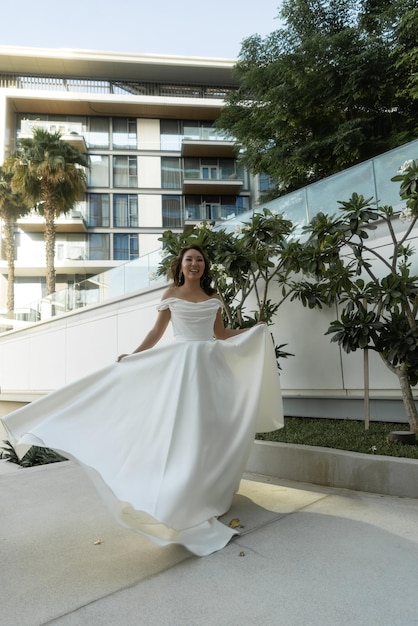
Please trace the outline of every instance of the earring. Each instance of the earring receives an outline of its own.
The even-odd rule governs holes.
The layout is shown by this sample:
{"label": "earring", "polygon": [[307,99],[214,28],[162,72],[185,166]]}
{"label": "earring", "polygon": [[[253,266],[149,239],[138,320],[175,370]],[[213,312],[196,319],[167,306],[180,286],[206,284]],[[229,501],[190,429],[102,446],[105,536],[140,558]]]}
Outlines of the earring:
{"label": "earring", "polygon": [[178,284],[181,285],[183,280],[184,276],[182,271],[180,271],[179,275]]}

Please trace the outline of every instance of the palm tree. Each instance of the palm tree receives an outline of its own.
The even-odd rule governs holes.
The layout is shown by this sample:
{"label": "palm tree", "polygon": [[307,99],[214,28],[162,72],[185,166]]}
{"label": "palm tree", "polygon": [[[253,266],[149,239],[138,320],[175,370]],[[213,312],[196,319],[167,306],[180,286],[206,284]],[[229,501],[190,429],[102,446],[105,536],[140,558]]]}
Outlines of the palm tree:
{"label": "palm tree", "polygon": [[54,264],[55,252],[56,227],[55,220],[62,213],[68,212],[76,203],[84,197],[86,186],[86,175],[83,167],[87,167],[87,160],[85,156],[67,142],[62,140],[60,132],[50,133],[41,128],[34,128],[32,138],[19,139],[19,147],[15,155],[8,159],[8,165],[13,173],[12,180],[12,190],[21,193],[29,203],[36,207],[45,219],[46,280],[47,296],[55,291],[55,268]]}
{"label": "palm tree", "polygon": [[3,234],[5,255],[8,267],[7,307],[7,313],[10,317],[14,310],[14,301],[15,251],[15,242],[14,235],[16,220],[26,214],[30,209],[30,205],[27,204],[21,194],[13,192],[11,186],[12,173],[7,171],[2,167],[0,167],[0,217],[3,221]]}

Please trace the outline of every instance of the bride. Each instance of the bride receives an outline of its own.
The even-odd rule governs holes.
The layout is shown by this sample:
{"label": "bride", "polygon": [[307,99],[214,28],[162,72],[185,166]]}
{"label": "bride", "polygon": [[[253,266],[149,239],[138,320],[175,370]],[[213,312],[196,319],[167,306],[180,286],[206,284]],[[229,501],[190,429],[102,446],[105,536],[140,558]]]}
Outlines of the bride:
{"label": "bride", "polygon": [[[240,482],[256,432],[271,431],[284,426],[278,373],[271,336],[265,323],[249,329],[225,329],[221,313],[222,303],[211,285],[210,267],[204,251],[197,245],[182,249],[171,268],[172,283],[162,296],[155,323],[142,342],[131,354],[121,354],[116,362],[2,418],[11,442],[16,446],[29,444],[53,448],[83,467],[118,521],[125,526],[146,536],[160,546],[178,542],[200,557],[223,548],[237,531],[226,526],[216,519],[229,509]],[[155,347],[171,321],[175,340],[168,345]]]}

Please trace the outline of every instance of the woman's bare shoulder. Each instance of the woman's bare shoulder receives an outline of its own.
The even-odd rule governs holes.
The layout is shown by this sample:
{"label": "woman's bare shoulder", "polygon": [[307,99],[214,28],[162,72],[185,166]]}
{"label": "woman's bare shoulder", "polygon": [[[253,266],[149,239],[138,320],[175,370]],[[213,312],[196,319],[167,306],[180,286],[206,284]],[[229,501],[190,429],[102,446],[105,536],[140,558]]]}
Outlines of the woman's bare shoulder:
{"label": "woman's bare shoulder", "polygon": [[164,292],[161,297],[161,301],[165,300],[172,297],[176,297],[176,288],[173,284],[173,286],[169,286]]}

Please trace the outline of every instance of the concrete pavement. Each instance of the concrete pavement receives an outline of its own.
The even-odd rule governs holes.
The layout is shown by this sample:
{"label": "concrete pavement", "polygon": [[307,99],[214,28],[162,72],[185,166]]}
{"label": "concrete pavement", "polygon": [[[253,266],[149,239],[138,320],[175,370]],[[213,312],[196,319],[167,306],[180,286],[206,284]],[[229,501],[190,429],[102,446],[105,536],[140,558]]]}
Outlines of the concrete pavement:
{"label": "concrete pavement", "polygon": [[415,588],[418,575],[418,500],[324,487],[263,476],[246,474],[225,521],[239,517],[242,533],[222,550],[207,557],[196,557],[180,546],[159,547],[114,523],[92,486],[79,467],[69,462],[23,470],[0,460],[0,624],[76,626],[265,626],[407,626],[418,625],[418,596]]}

